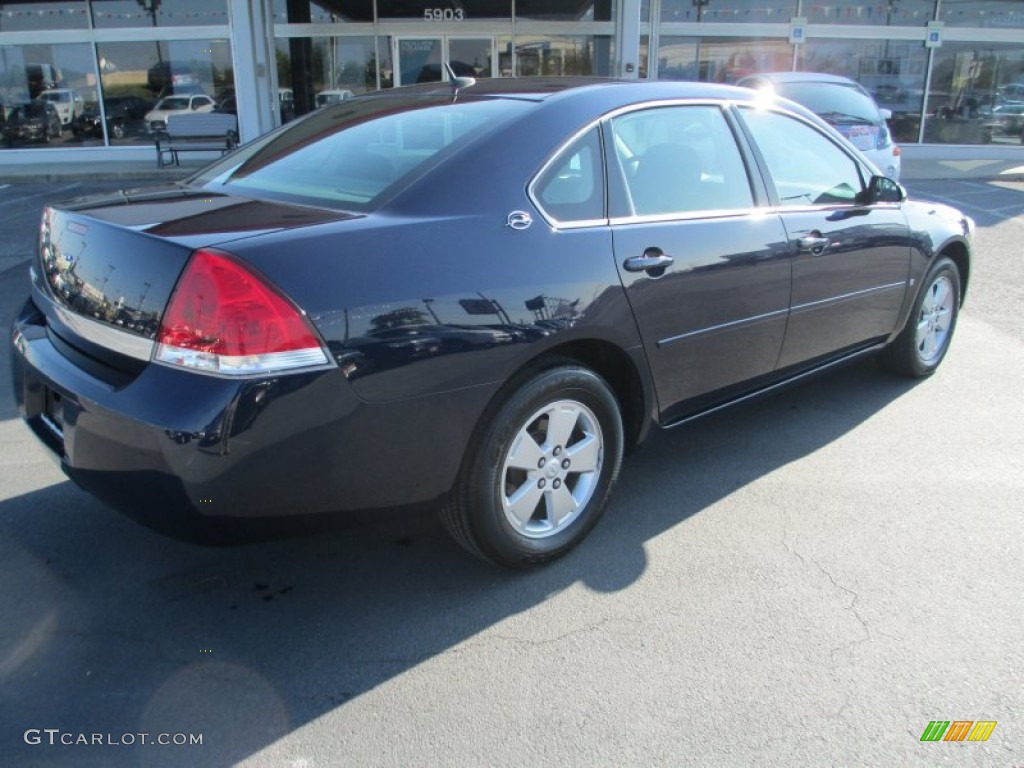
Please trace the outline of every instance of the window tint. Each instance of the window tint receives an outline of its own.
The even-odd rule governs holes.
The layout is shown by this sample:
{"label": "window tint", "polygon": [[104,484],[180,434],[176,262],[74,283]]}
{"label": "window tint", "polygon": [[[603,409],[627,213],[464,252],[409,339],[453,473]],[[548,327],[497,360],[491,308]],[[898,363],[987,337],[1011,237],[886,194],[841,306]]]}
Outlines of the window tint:
{"label": "window tint", "polygon": [[762,110],[744,109],[742,114],[764,157],[781,202],[785,204],[822,204],[852,203],[864,185],[856,162],[819,131],[797,120],[781,114]]}
{"label": "window tint", "polygon": [[551,164],[535,185],[535,193],[544,211],[551,217],[561,222],[596,220],[605,218],[604,205],[604,177],[601,156],[601,145],[597,128],[584,135],[566,149],[555,162]]}
{"label": "window tint", "polygon": [[356,211],[371,210],[384,194],[395,189],[411,175],[532,107],[532,103],[510,99],[467,100],[452,104],[450,94],[440,93],[385,94],[354,99],[315,112],[287,130],[267,133],[231,155],[205,168],[191,183],[225,191],[294,202],[328,205]]}
{"label": "window tint", "polygon": [[720,110],[710,106],[656,108],[622,115],[611,122],[616,157],[630,197],[633,213],[640,215],[683,213],[705,210],[745,209],[752,207],[753,201],[747,173],[733,136]]}

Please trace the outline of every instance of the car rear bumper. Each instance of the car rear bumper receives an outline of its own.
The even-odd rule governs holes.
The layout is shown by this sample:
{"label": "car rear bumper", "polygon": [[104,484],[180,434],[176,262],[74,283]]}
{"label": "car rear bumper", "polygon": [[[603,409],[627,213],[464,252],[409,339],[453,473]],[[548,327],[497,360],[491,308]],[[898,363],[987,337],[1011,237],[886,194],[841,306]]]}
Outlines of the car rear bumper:
{"label": "car rear bumper", "polygon": [[358,399],[338,369],[239,381],[192,373],[157,364],[148,365],[128,383],[113,385],[84,371],[61,352],[31,301],[12,329],[14,390],[21,416],[73,481],[85,490],[144,524],[177,537],[206,538],[297,525],[338,512],[405,506],[435,500],[451,489],[472,424],[466,417],[466,406],[478,402],[481,410],[489,393],[454,393],[373,406]]}

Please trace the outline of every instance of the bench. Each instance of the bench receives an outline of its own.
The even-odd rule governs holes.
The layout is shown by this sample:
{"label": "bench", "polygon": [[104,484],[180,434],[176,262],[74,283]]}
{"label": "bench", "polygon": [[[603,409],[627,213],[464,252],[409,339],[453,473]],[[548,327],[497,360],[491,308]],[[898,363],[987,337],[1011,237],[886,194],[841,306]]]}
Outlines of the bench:
{"label": "bench", "polygon": [[190,113],[168,115],[166,131],[155,138],[158,168],[163,168],[170,164],[179,165],[179,153],[190,151],[218,151],[223,154],[235,148],[238,143],[237,116],[227,113]]}

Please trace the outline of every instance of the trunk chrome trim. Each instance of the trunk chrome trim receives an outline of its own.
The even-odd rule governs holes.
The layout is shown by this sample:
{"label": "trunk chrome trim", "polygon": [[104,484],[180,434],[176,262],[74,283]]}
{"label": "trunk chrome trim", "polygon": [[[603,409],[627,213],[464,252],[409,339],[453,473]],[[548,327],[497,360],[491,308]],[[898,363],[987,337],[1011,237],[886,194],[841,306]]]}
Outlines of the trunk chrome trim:
{"label": "trunk chrome trim", "polygon": [[58,320],[77,335],[85,340],[112,351],[143,362],[149,362],[152,358],[155,342],[151,340],[110,326],[104,323],[77,314],[59,304],[36,288],[34,298],[44,300],[47,305],[43,314],[49,314],[50,309]]}

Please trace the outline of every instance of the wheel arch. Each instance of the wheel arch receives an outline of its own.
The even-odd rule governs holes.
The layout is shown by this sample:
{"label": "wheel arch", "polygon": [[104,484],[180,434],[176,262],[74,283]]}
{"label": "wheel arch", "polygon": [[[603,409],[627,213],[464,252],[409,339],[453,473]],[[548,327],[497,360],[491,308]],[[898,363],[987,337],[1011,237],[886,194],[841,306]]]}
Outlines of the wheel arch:
{"label": "wheel arch", "polygon": [[562,365],[576,364],[591,370],[607,382],[619,403],[623,420],[624,450],[627,455],[645,438],[651,425],[654,396],[652,385],[636,360],[620,346],[604,339],[586,338],[570,340],[543,350],[521,363],[495,392],[477,418],[477,425],[464,451],[461,467],[476,452],[483,430],[478,426],[486,425],[506,400],[528,380],[542,371]]}
{"label": "wheel arch", "polygon": [[964,301],[967,290],[970,273],[970,259],[968,249],[965,243],[959,240],[954,240],[945,244],[936,254],[936,259],[947,257],[951,259],[957,268],[960,280],[960,306],[963,306]]}

